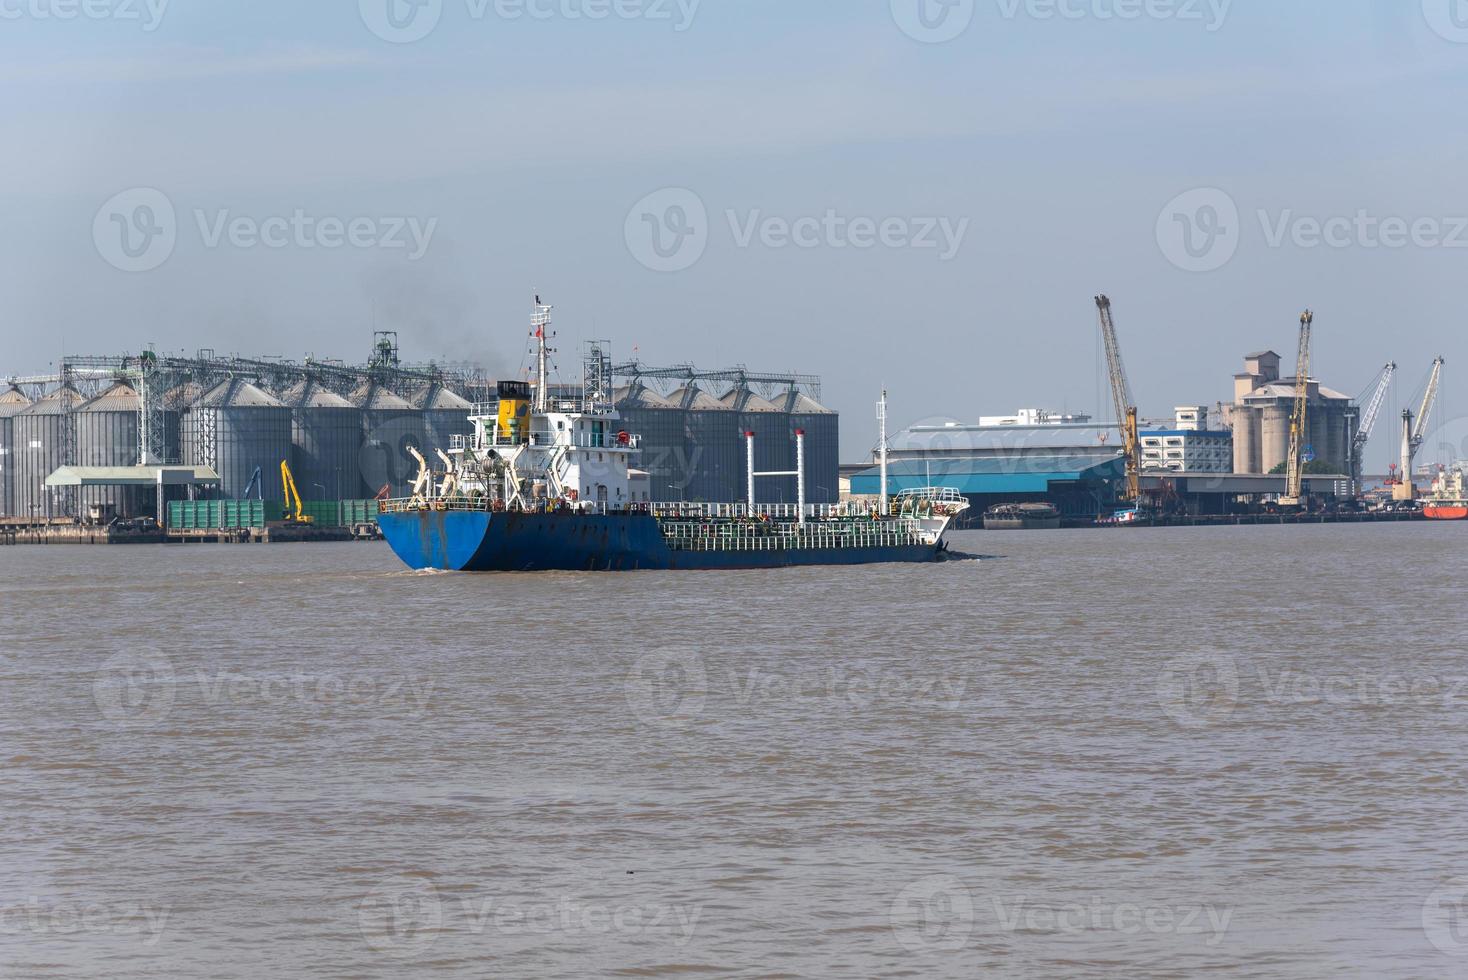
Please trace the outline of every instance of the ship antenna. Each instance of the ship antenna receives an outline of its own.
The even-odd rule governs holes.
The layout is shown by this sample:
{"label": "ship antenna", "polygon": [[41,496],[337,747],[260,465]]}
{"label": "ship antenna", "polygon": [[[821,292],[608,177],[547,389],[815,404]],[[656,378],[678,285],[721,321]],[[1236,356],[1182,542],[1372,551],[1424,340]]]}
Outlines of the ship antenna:
{"label": "ship antenna", "polygon": [[552,306],[542,303],[539,294],[535,298],[535,308],[532,318],[532,325],[537,342],[537,387],[535,411],[543,416],[548,410],[548,355],[547,336],[550,323]]}

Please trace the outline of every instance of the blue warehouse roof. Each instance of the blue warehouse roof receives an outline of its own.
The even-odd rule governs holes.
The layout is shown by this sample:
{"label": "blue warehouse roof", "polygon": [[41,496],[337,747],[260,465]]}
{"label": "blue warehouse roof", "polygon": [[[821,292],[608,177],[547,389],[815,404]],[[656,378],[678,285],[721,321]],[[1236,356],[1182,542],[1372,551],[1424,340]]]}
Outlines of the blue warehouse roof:
{"label": "blue warehouse roof", "polygon": [[[1061,456],[980,457],[974,458],[894,461],[889,464],[889,492],[933,486],[951,487],[966,495],[1041,494],[1049,492],[1053,483],[1097,482],[1116,479],[1124,474],[1124,462],[1119,456],[1099,463],[1093,456]],[[876,495],[880,493],[880,467],[873,467],[851,477],[851,493],[858,495]]]}

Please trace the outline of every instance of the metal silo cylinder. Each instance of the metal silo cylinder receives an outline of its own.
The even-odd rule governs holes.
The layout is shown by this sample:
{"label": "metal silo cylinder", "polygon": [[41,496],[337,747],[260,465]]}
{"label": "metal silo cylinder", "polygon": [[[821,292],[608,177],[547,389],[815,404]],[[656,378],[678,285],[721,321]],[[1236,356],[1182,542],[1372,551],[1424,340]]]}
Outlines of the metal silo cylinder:
{"label": "metal silo cylinder", "polygon": [[1234,407],[1232,414],[1233,428],[1234,472],[1242,474],[1254,473],[1258,472],[1258,457],[1259,451],[1257,441],[1259,420],[1257,414],[1250,408],[1241,405]]}
{"label": "metal silo cylinder", "polygon": [[687,473],[690,457],[685,428],[685,414],[679,405],[638,384],[615,390],[614,402],[621,419],[621,428],[641,438],[641,451],[633,459],[632,466],[649,473],[649,495],[654,502],[673,502],[687,500]]}
{"label": "metal silo cylinder", "polygon": [[[88,467],[125,467],[138,465],[140,449],[139,412],[141,408],[141,396],[131,385],[120,381],[76,409],[74,416],[76,428],[76,465]],[[154,491],[146,487],[105,486],[83,488],[79,495],[79,514],[85,516],[91,507],[112,511],[115,516],[128,518],[151,514],[155,511]]]}
{"label": "metal silo cylinder", "polygon": [[31,402],[19,389],[12,387],[0,394],[0,517],[17,516],[15,484],[17,455],[14,434],[15,428],[14,417],[30,406]]}
{"label": "metal silo cylinder", "polygon": [[362,411],[348,400],[320,386],[316,381],[308,379],[285,392],[282,399],[292,412],[292,469],[300,493],[307,499],[339,500],[361,498],[365,492],[359,460],[363,440]]}
{"label": "metal silo cylinder", "polygon": [[436,451],[441,450],[447,453],[452,446],[454,436],[461,436],[466,440],[472,435],[473,427],[468,418],[474,407],[469,401],[440,384],[433,383],[418,391],[411,400],[410,405],[421,414],[425,443],[420,448],[433,465],[442,467],[441,461],[437,461]]}
{"label": "metal silo cylinder", "polygon": [[234,377],[221,383],[199,397],[184,413],[181,426],[184,459],[187,464],[213,467],[219,473],[221,498],[242,498],[257,467],[261,470],[263,497],[268,500],[284,500],[284,492],[279,471],[280,463],[291,458],[292,442],[291,410],[279,401],[254,385]]}
{"label": "metal silo cylinder", "polygon": [[[724,406],[737,411],[740,429],[755,432],[755,469],[759,472],[790,472],[795,470],[795,450],[788,417],[778,406],[747,389],[736,387],[719,400]],[[756,503],[795,503],[797,496],[794,477],[761,477],[756,482]],[[747,489],[737,499],[747,497]]]}
{"label": "metal silo cylinder", "polygon": [[63,386],[48,394],[13,417],[13,437],[16,446],[15,499],[16,516],[31,519],[60,516],[60,497],[48,491],[44,484],[47,477],[58,468],[66,464],[67,425],[70,421],[68,405],[73,411],[84,399],[73,387]]}
{"label": "metal silo cylinder", "polygon": [[689,386],[674,393],[669,400],[684,411],[685,431],[685,457],[679,464],[682,474],[679,480],[684,489],[683,500],[716,503],[738,502],[744,500],[745,466],[744,460],[745,446],[737,411],[694,386]]}
{"label": "metal silo cylinder", "polygon": [[385,486],[392,497],[406,497],[417,471],[417,463],[407,454],[407,447],[423,448],[427,442],[422,413],[412,408],[411,404],[378,382],[370,382],[354,391],[349,400],[362,411],[363,441],[359,464],[367,495],[374,496]]}
{"label": "metal silo cylinder", "polygon": [[790,438],[793,442],[796,430],[803,430],[806,435],[806,498],[809,503],[836,503],[839,498],[839,415],[801,392],[791,392],[782,402],[789,416]]}
{"label": "metal silo cylinder", "polygon": [[1263,409],[1262,428],[1261,469],[1263,473],[1269,473],[1287,459],[1289,449],[1292,408],[1287,405],[1268,405]]}

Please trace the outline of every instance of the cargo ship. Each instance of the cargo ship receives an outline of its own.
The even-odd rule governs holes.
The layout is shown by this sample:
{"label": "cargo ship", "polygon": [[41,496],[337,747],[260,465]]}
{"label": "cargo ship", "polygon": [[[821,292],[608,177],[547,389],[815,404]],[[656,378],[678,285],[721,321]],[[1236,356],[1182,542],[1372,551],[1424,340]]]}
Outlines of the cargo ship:
{"label": "cargo ship", "polygon": [[1048,530],[1059,529],[1062,525],[1062,514],[1053,504],[1045,503],[998,504],[984,513],[983,525],[986,530]]}
{"label": "cargo ship", "polygon": [[1468,493],[1465,493],[1465,480],[1461,468],[1455,468],[1450,472],[1445,468],[1440,471],[1433,485],[1431,493],[1423,499],[1423,513],[1426,518],[1436,520],[1461,520],[1468,519]]}
{"label": "cargo ship", "polygon": [[[889,498],[884,492],[875,506],[808,504],[805,499],[804,433],[796,431],[796,471],[756,473],[753,432],[746,432],[748,493],[746,501],[725,503],[651,502],[632,498],[630,464],[640,450],[640,437],[624,429],[613,402],[609,361],[598,352],[587,358],[581,387],[569,396],[548,382],[550,308],[537,298],[531,326],[537,343],[535,382],[500,382],[497,401],[474,406],[469,417],[473,434],[436,453],[441,469],[412,449],[420,467],[409,497],[383,501],[377,518],[384,537],[400,559],[412,569],[458,571],[625,571],[679,569],[743,569],[819,565],[934,562],[946,558],[945,532],[970,503],[952,488],[913,488]],[[755,496],[758,478],[796,477],[798,503],[759,504]],[[885,474],[885,432],[881,457]]]}

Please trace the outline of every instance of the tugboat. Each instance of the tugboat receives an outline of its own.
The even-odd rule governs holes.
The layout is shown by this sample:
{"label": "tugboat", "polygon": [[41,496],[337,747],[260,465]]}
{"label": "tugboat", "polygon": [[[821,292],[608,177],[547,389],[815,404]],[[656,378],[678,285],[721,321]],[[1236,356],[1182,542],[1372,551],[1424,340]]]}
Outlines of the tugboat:
{"label": "tugboat", "polygon": [[[418,453],[419,469],[410,497],[383,501],[378,519],[384,537],[401,560],[411,568],[456,571],[621,571],[671,569],[744,569],[807,565],[934,562],[946,558],[945,532],[970,504],[955,488],[921,488],[882,498],[878,508],[805,503],[804,433],[796,431],[796,472],[756,473],[754,467],[754,432],[746,432],[748,500],[711,504],[634,502],[629,490],[631,460],[640,450],[640,437],[625,430],[613,405],[610,360],[598,346],[588,352],[581,389],[570,396],[552,390],[548,378],[550,308],[537,298],[532,322],[537,348],[536,382],[500,382],[495,403],[476,405],[469,417],[474,433],[438,455],[445,468],[438,472]],[[754,495],[757,477],[796,476],[798,504],[758,504]]]}
{"label": "tugboat", "polygon": [[1435,480],[1430,494],[1423,499],[1423,513],[1427,519],[1453,521],[1468,519],[1468,493],[1465,493],[1465,479],[1461,467],[1456,467],[1450,472],[1443,466]]}

